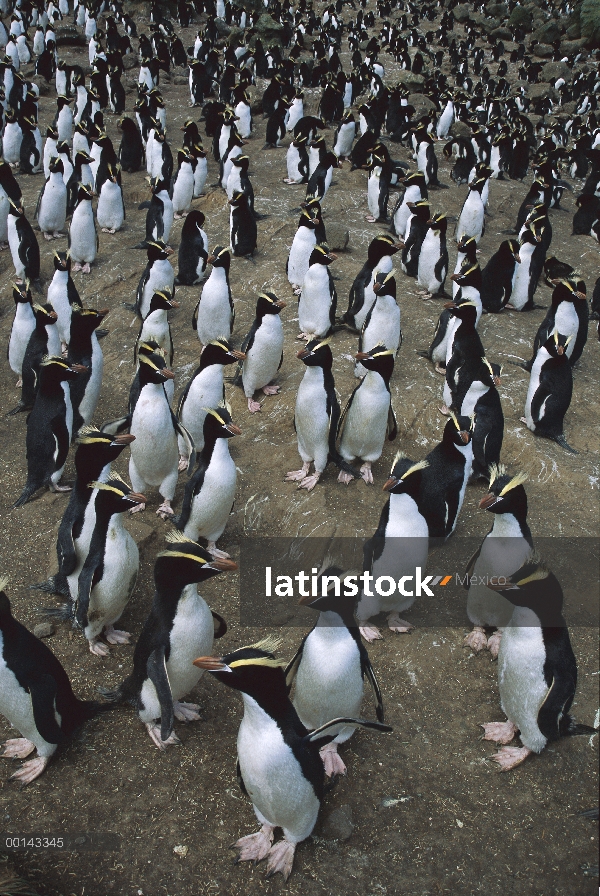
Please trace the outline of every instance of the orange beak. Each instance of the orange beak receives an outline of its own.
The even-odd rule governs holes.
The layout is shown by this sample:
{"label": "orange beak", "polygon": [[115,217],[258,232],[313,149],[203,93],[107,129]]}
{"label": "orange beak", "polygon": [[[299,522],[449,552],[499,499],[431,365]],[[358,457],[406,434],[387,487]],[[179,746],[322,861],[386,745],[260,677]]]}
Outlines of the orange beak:
{"label": "orange beak", "polygon": [[198,658],[193,661],[193,665],[201,669],[212,672],[224,671],[228,669],[228,666],[223,662],[221,658],[208,656]]}
{"label": "orange beak", "polygon": [[497,501],[497,497],[491,493],[489,493],[483,497],[479,503],[479,509],[486,510],[493,505]]}

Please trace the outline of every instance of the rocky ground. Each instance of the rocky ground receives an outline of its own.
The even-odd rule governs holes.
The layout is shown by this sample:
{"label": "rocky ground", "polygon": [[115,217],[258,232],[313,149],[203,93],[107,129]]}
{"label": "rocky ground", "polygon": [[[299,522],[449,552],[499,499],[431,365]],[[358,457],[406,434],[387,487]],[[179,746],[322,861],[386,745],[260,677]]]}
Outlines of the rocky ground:
{"label": "rocky ground", "polygon": [[[369,648],[394,733],[380,736],[356,735],[342,753],[350,771],[327,796],[314,836],[299,848],[287,891],[291,894],[473,894],[589,894],[595,885],[588,869],[598,861],[595,825],[577,814],[596,802],[597,738],[578,737],[559,742],[511,773],[500,774],[489,759],[495,750],[479,739],[481,722],[502,719],[494,661],[461,648],[468,620],[447,627],[417,604],[407,615],[417,625],[411,635],[386,637]],[[16,868],[42,893],[63,896],[272,893],[281,890],[281,878],[265,882],[263,867],[233,866],[230,843],[256,828],[254,815],[235,780],[235,741],[241,714],[241,698],[205,679],[196,693],[204,721],[176,728],[184,745],[159,754],[131,710],[123,708],[88,725],[36,783],[21,792],[7,779],[0,787],[0,828],[11,836],[25,832],[48,834],[113,831],[121,837],[121,850],[89,854],[28,852],[15,857]],[[421,459],[441,437],[441,379],[416,351],[429,345],[441,303],[419,298],[414,281],[397,274],[404,337],[391,387],[400,432],[374,467],[375,486],[338,484],[332,467],[310,495],[283,481],[285,472],[299,466],[293,423],[294,396],[304,368],[296,358],[297,311],[284,270],[305,189],[285,185],[285,148],[263,152],[265,122],[257,114],[255,134],[247,145],[258,211],[264,213],[255,261],[232,260],[231,283],[236,305],[235,343],[239,346],[252,321],[257,292],[269,287],[289,303],[282,316],[286,337],[280,396],[266,398],[261,413],[250,416],[242,392],[229,385],[226,392],[243,435],[230,444],[239,472],[237,500],[221,545],[238,559],[244,537],[281,535],[323,538],[372,535],[385,499],[381,491],[396,449]],[[506,421],[503,459],[510,469],[529,473],[530,529],[543,547],[548,563],[561,565],[568,607],[580,600],[576,576],[569,577],[567,537],[578,546],[577,572],[596,562],[597,510],[597,345],[594,328],[578,367],[565,433],[577,456],[532,435],[521,422],[528,376],[509,361],[527,358],[544,311],[527,314],[485,315],[479,328],[489,359],[505,364],[501,392]],[[105,341],[105,379],[96,422],[120,416],[126,406],[137,325],[122,303],[132,301],[146,256],[132,248],[144,234],[144,215],[136,207],[148,194],[144,173],[123,176],[128,218],[122,233],[100,236],[100,252],[91,276],[74,275],[85,304],[111,308]],[[10,510],[25,481],[25,417],[0,418],[1,532],[0,572],[9,574],[14,614],[32,629],[42,618],[39,610],[53,600],[27,588],[45,578],[66,496],[44,493],[18,511]],[[366,174],[343,166],[324,203],[325,224],[337,242],[350,240],[333,267],[341,311],[378,225],[366,224]],[[79,695],[92,698],[98,685],[116,686],[129,669],[134,646],[115,648],[106,660],[91,656],[81,634],[61,625],[47,642],[63,662]],[[153,559],[169,526],[154,515],[159,496],[153,494],[147,511],[127,524],[141,547],[141,578],[121,623],[137,638],[151,600]],[[554,236],[551,252],[577,267],[591,290],[600,270],[598,245],[590,237],[570,236],[579,182],[551,214]],[[597,631],[580,625],[571,631],[580,674],[574,713],[579,721],[593,725],[597,704]],[[218,646],[223,652],[253,641],[266,632],[240,624],[238,578],[231,574],[213,579],[202,591],[210,605],[227,619],[230,630]],[[527,183],[493,181],[480,261],[487,261],[515,220]],[[178,392],[198,363],[199,344],[189,322],[201,289],[177,288],[181,308],[172,319]],[[168,112],[168,139],[176,150],[180,126],[189,115],[186,72],[160,81]],[[227,201],[222,190],[213,187],[196,205],[204,211],[210,246],[229,243]],[[333,339],[335,380],[343,401],[355,385],[350,358],[357,340],[340,332]],[[451,187],[430,192],[431,208],[456,219],[468,188],[453,185],[439,145],[440,180]],[[468,488],[457,535],[480,539],[491,522],[477,507],[485,486]],[[0,254],[1,338],[7,342],[13,314],[11,258]],[[16,405],[15,377],[6,362],[0,370],[0,414]],[[292,656],[304,630],[282,624],[268,628],[282,637],[281,656]],[[32,221],[41,178],[19,176],[28,217]],[[40,237],[43,278],[52,277],[52,249],[66,247],[66,240],[49,246]],[[54,88],[40,103],[42,133],[54,112]],[[128,115],[135,99],[135,69],[126,73]],[[65,48],[69,61],[86,62],[88,49]],[[108,135],[119,144],[115,118],[106,116]],[[542,284],[535,299],[547,306],[551,292]],[[306,91],[309,111],[316,111],[318,92]],[[395,146],[393,156],[409,161],[408,150]],[[386,58],[386,79],[395,80],[394,65]],[[208,182],[215,182],[218,170],[211,158]],[[0,738],[15,735],[0,719]],[[116,468],[127,477],[126,451]],[[171,243],[178,245],[181,223],[174,226]],[[367,694],[363,714],[374,714]],[[454,599],[464,605],[464,592],[456,590]],[[64,478],[74,476],[70,458]],[[449,239],[451,267],[456,253]],[[14,769],[5,761],[4,778]]]}

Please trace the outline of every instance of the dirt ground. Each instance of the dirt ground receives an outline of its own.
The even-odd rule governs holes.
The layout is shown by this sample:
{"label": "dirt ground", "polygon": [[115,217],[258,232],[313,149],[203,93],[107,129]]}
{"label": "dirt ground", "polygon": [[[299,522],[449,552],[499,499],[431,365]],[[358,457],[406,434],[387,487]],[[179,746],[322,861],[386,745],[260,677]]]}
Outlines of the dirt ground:
{"label": "dirt ground", "polygon": [[[306,896],[329,893],[351,896],[469,894],[543,896],[590,895],[597,886],[589,870],[598,861],[595,824],[577,814],[597,803],[597,736],[562,740],[510,773],[500,774],[490,759],[494,746],[480,741],[481,722],[501,719],[495,663],[487,652],[476,657],[461,647],[469,620],[452,627],[419,627],[418,605],[407,616],[418,624],[410,636],[386,635],[368,649],[381,685],[392,735],[356,734],[342,753],[349,772],[327,796],[313,837],[299,847],[286,892]],[[14,768],[5,760],[0,783],[0,830],[8,835],[113,832],[121,836],[121,850],[89,853],[26,852],[13,857],[15,866],[40,893],[56,896],[179,896],[183,894],[269,894],[282,890],[281,877],[266,882],[263,867],[234,866],[230,843],[257,828],[252,808],[238,789],[235,776],[236,737],[241,715],[240,696],[205,678],[194,695],[202,706],[203,721],[175,727],[183,745],[159,754],[131,709],[122,708],[89,724],[36,782],[20,792],[7,778]],[[285,186],[285,148],[263,152],[265,122],[255,115],[255,134],[248,144],[257,210],[269,216],[260,221],[256,261],[232,260],[231,281],[237,312],[234,341],[239,346],[252,321],[257,292],[267,286],[289,303],[282,316],[286,336],[280,395],[265,400],[261,414],[250,416],[241,390],[226,388],[241,435],[230,444],[239,472],[237,501],[220,546],[239,559],[241,540],[251,535],[332,536],[370,536],[375,529],[385,498],[381,491],[396,449],[421,459],[441,437],[441,379],[416,352],[430,343],[441,303],[418,298],[415,282],[397,273],[404,339],[391,385],[400,434],[374,466],[375,486],[338,484],[333,466],[310,495],[283,481],[285,472],[299,466],[293,423],[295,395],[304,367],[296,358],[297,310],[284,271],[305,188]],[[597,397],[599,350],[594,326],[578,367],[565,432],[577,456],[534,436],[521,423],[528,375],[507,361],[527,357],[544,310],[529,313],[484,316],[479,328],[489,359],[505,364],[501,393],[506,422],[502,459],[511,469],[528,472],[529,520],[534,537],[597,537]],[[11,508],[25,481],[25,416],[3,417],[19,398],[8,363],[0,368],[1,573],[10,575],[9,593],[15,615],[32,629],[53,599],[27,588],[44,578],[67,497],[45,493],[16,512]],[[105,341],[105,377],[96,423],[120,416],[126,406],[137,326],[121,303],[132,301],[146,255],[130,249],[143,235],[145,214],[136,207],[148,194],[143,172],[123,176],[128,216],[123,232],[100,236],[100,254],[91,276],[74,275],[83,300],[92,307],[111,307]],[[156,518],[157,493],[145,513],[128,523],[142,548],[140,578],[121,625],[133,633],[132,646],[113,649],[106,660],[91,655],[81,634],[62,625],[47,642],[66,667],[78,696],[94,698],[97,686],[115,687],[129,671],[135,642],[151,601],[153,561],[169,525]],[[350,230],[350,245],[334,265],[340,310],[345,310],[349,288],[381,226],[366,224],[366,174],[343,166],[324,202],[325,225],[339,224]],[[291,627],[249,628],[240,624],[238,578],[230,573],[211,580],[201,591],[211,606],[226,618],[230,631],[216,646],[224,653],[274,631],[283,638],[280,655],[291,658],[304,631]],[[554,237],[550,251],[578,268],[591,290],[600,270],[599,246],[590,237],[570,236],[578,182],[551,216]],[[591,726],[598,706],[597,630],[580,627],[570,630],[580,672],[574,715]],[[524,183],[493,181],[480,262],[486,262],[513,223],[532,175]],[[173,316],[177,394],[198,362],[199,346],[190,319],[201,289],[177,287],[181,309]],[[190,114],[184,71],[177,79],[161,79],[172,149],[179,146],[179,127]],[[196,205],[205,212],[210,246],[229,244],[226,195],[212,187]],[[333,339],[335,384],[343,402],[355,386],[349,354],[356,351],[356,338],[339,332]],[[453,185],[439,144],[440,180],[451,188],[430,192],[431,209],[457,217],[468,188]],[[491,519],[477,508],[484,486],[468,488],[457,535],[482,538]],[[11,258],[0,254],[1,340],[7,342],[13,315]],[[331,812],[342,807],[352,818],[353,832],[344,842],[327,825]],[[19,176],[30,222],[42,178]],[[43,278],[52,277],[52,248],[66,248],[66,240],[48,246],[40,236]],[[54,113],[54,87],[40,102],[42,134]],[[133,109],[135,69],[127,73],[127,114]],[[116,147],[120,138],[114,118],[106,115],[107,130]],[[66,59],[87,62],[87,50],[68,49]],[[535,299],[547,306],[551,292],[542,284]],[[317,91],[306,91],[309,111],[316,111]],[[0,741],[15,734],[0,718]],[[374,717],[371,695],[365,695],[364,716]],[[386,80],[394,81],[394,65],[385,56]],[[409,161],[408,150],[394,145],[393,156]],[[209,183],[216,181],[217,167],[209,156]],[[126,451],[115,467],[127,477]],[[181,223],[175,223],[171,243],[177,247]],[[195,29],[188,29],[183,44],[190,45]],[[74,476],[71,455],[64,478]],[[451,269],[456,251],[449,238]],[[181,501],[183,478],[174,505]]]}

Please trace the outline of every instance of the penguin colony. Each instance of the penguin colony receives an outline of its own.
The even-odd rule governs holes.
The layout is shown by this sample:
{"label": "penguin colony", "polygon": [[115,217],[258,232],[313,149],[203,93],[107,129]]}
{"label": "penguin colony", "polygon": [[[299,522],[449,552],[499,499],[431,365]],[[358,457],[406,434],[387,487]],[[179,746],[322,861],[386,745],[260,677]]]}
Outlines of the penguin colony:
{"label": "penguin colony", "polygon": [[[183,701],[205,672],[242,695],[244,710],[238,738],[238,777],[262,828],[235,843],[240,861],[267,861],[267,874],[290,875],[296,846],[312,834],[327,779],[347,771],[337,749],[360,728],[385,733],[384,696],[364,644],[383,637],[370,619],[386,611],[389,631],[403,633],[413,627],[400,616],[415,600],[360,593],[357,599],[340,597],[327,585],[327,576],[350,573],[332,565],[322,567],[323,597],[301,599],[320,615],[289,663],[279,657],[273,636],[219,656],[212,647],[228,626],[198,593],[197,585],[238,566],[218,545],[236,496],[237,469],[228,445],[244,438],[225,398],[225,381],[243,388],[249,414],[261,413],[279,391],[287,307],[297,299],[300,378],[293,417],[302,467],[284,476],[299,489],[313,491],[332,462],[341,485],[355,489],[374,484],[386,441],[397,440],[402,409],[392,406],[394,365],[409,362],[420,377],[428,364],[440,377],[440,412],[446,419],[436,447],[421,458],[397,451],[385,482],[386,503],[364,554],[364,571],[402,576],[427,562],[429,549],[456,531],[468,484],[479,481],[488,488],[479,505],[494,521],[468,569],[475,576],[501,577],[501,583],[469,586],[466,609],[474,627],[464,646],[497,656],[504,723],[485,723],[484,738],[502,746],[493,758],[507,771],[561,736],[593,731],[570,717],[578,670],[563,619],[561,584],[536,552],[527,520],[526,476],[501,465],[504,425],[498,352],[479,334],[482,315],[533,312],[541,279],[551,288],[551,304],[522,366],[529,376],[521,419],[529,430],[575,455],[564,429],[591,318],[600,316],[598,280],[592,298],[563,246],[552,256],[552,212],[576,179],[581,185],[572,232],[600,240],[600,128],[595,117],[600,84],[595,56],[554,43],[551,57],[565,68],[550,92],[531,101],[525,85],[539,83],[541,71],[520,27],[513,27],[514,51],[467,21],[459,33],[452,2],[417,6],[403,2],[267,5],[282,39],[271,47],[257,36],[258,13],[228,3],[179,2],[174,23],[160,4],[152,5],[146,36],[118,3],[10,5],[2,0],[2,160],[0,164],[0,241],[13,260],[15,313],[6,356],[22,396],[11,414],[25,444],[28,477],[13,505],[18,509],[44,488],[70,492],[57,536],[57,573],[32,587],[65,600],[46,613],[71,624],[100,659],[133,636],[116,626],[134,592],[140,564],[138,549],[123,520],[162,496],[156,514],[172,523],[154,563],[155,593],[136,641],[132,668],[116,690],[99,689],[105,701],[80,701],[55,655],[13,616],[6,579],[0,589],[0,710],[21,736],[5,742],[3,756],[27,760],[12,777],[24,785],[36,780],[57,750],[88,718],[129,702],[158,750],[180,742],[174,723],[200,720],[199,705]],[[103,235],[121,231],[135,210],[145,210],[144,267],[126,306],[136,316],[135,372],[122,417],[104,422],[96,417],[103,379],[102,324],[109,310],[85,307],[72,274],[93,276]],[[249,333],[240,332],[230,280],[231,265],[261,266],[260,221],[246,147],[258,124],[248,91],[257,86],[266,125],[265,153],[278,151],[279,181],[304,193],[285,271],[287,302],[265,283]],[[350,286],[346,310],[327,234],[327,193],[343,188],[344,166],[366,171],[362,202],[372,233],[366,260]],[[483,265],[477,254],[498,179],[530,180],[511,235]],[[439,301],[439,319],[420,361],[403,359],[401,314],[406,277],[415,279],[423,302]],[[175,355],[168,313],[181,307],[200,343],[199,364],[175,400]],[[160,87],[160,72],[188,70],[190,119],[174,134]],[[201,210],[211,176],[228,197],[230,244],[215,245],[208,216]],[[341,404],[333,382],[333,360],[343,338],[353,338],[356,387]],[[89,66],[69,65],[58,54],[55,27],[72,21],[89,47]],[[438,169],[439,152],[452,161],[452,190],[466,183],[468,191],[451,236]],[[385,77],[387,57],[423,80],[424,108],[411,105],[408,88]],[[123,199],[127,176],[142,169],[148,174],[149,198],[136,208]],[[56,242],[53,278],[43,283],[34,221],[45,242]],[[24,209],[20,184],[37,173],[43,181],[36,208]],[[136,94],[125,96],[124,58],[140,58]],[[374,692],[374,721],[360,717],[365,677]],[[116,150],[105,129],[109,115],[118,115],[122,138]],[[110,466],[127,449],[131,485]],[[77,478],[72,489],[60,479],[72,450]],[[38,113],[56,102],[56,115],[41,137]],[[186,49],[178,30],[197,27],[194,44]],[[175,301],[178,286],[194,287],[194,300]],[[20,70],[34,60],[37,80],[28,81]],[[223,45],[223,28],[237,27],[237,37]],[[175,265],[176,221],[184,219]],[[179,480],[186,481],[178,509],[173,508]],[[518,74],[512,85],[506,78],[508,59]],[[309,108],[307,92],[317,89],[318,101]],[[451,274],[448,247],[458,256]]]}

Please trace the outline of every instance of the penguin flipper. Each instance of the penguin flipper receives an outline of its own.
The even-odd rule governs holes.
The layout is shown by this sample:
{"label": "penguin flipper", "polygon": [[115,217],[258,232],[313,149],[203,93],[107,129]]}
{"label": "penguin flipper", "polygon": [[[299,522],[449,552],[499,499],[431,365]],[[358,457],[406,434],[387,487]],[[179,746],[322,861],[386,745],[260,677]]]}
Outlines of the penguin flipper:
{"label": "penguin flipper", "polygon": [[290,661],[284,671],[285,680],[288,693],[290,692],[292,685],[297,673],[303,654],[304,647],[307,635],[302,640],[295,655]]}
{"label": "penguin flipper", "polygon": [[361,719],[349,718],[344,717],[331,720],[308,734],[302,738],[302,743],[306,744],[324,740],[330,743],[336,735],[331,735],[327,733],[329,729],[340,724],[351,725],[367,729],[383,732],[390,732],[393,730],[392,726],[378,722],[373,722]]}
{"label": "penguin flipper", "polygon": [[183,440],[188,452],[188,460],[187,475],[190,476],[196,460],[196,451],[192,437],[188,430],[181,424],[171,409],[171,419],[176,432]]}
{"label": "penguin flipper", "polygon": [[245,796],[249,796],[241,773],[241,769],[239,760],[238,758],[236,765],[236,775],[237,781],[241,791]]}
{"label": "penguin flipper", "polygon": [[472,556],[469,561],[465,569],[465,577],[463,581],[463,586],[466,590],[470,590],[469,589],[468,579],[472,576],[473,572],[476,562],[480,555],[485,539],[484,539],[477,550]]}
{"label": "penguin flipper", "polygon": [[101,562],[101,557],[95,549],[94,538],[92,538],[88,555],[78,579],[78,592],[75,612],[75,616],[77,623],[82,630],[88,625],[88,615],[90,596],[97,579],[96,573]]}
{"label": "penguin flipper", "polygon": [[128,430],[131,424],[131,415],[128,414],[124,417],[103,423],[99,430],[110,435],[116,435]]}
{"label": "penguin flipper", "polygon": [[386,436],[389,441],[393,441],[397,437],[398,431],[397,423],[392,404],[390,398],[390,404],[388,412],[388,419],[387,423]]}
{"label": "penguin flipper", "polygon": [[227,633],[228,627],[226,622],[223,617],[211,610],[211,614],[213,618],[213,622],[219,623],[218,624],[214,632],[214,638],[218,639],[222,637]]}
{"label": "penguin flipper", "polygon": [[161,711],[161,740],[166,741],[172,733],[174,722],[174,707],[172,694],[166,667],[165,648],[160,646],[152,652],[147,660],[146,669],[149,678],[155,688],[159,700]]}
{"label": "penguin flipper", "polygon": [[576,681],[573,676],[560,670],[558,663],[553,672],[552,682],[544,700],[538,712],[537,721],[539,729],[548,740],[556,740],[565,732],[561,729],[571,721],[568,712],[575,693]]}
{"label": "penguin flipper", "polygon": [[57,692],[57,685],[55,679],[49,674],[42,674],[33,682],[28,682],[28,689],[30,694],[35,725],[39,733],[48,743],[57,744],[65,741],[65,737],[55,718],[55,700]]}
{"label": "penguin flipper", "polygon": [[378,722],[385,723],[384,712],[383,699],[376,675],[365,647],[361,641],[360,645],[361,649],[361,665],[364,673],[367,677],[372,687],[376,702],[376,715]]}

